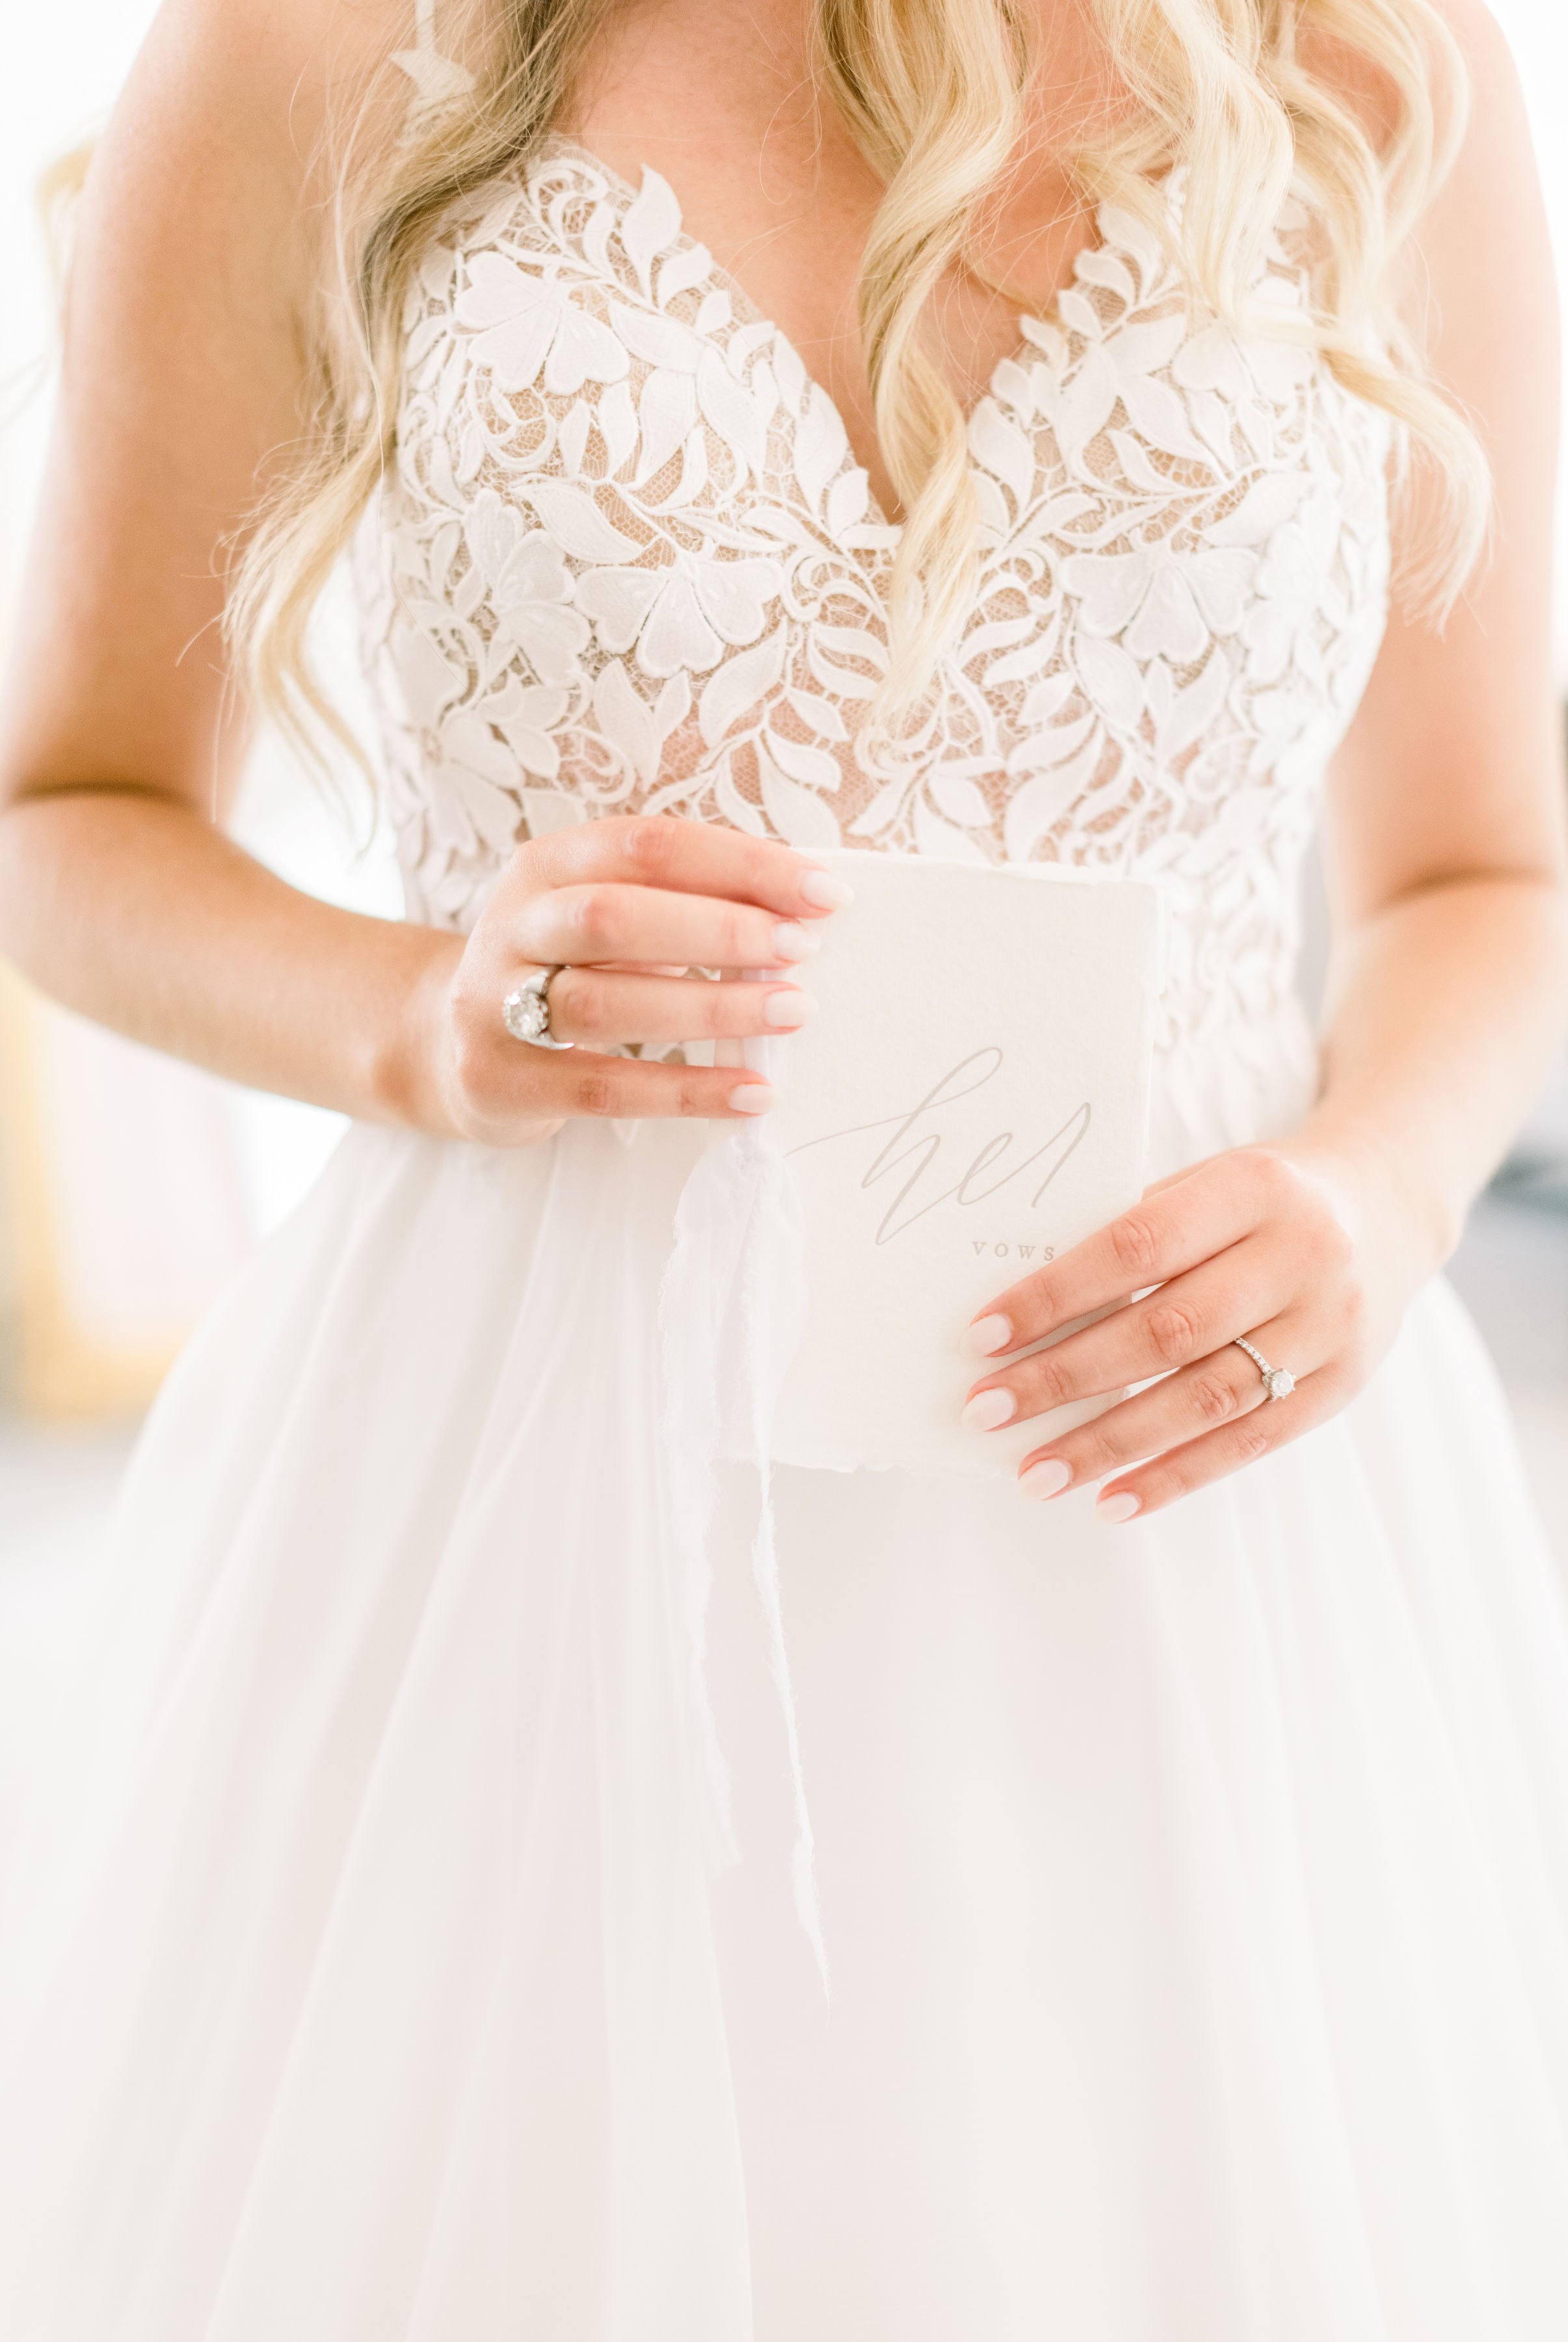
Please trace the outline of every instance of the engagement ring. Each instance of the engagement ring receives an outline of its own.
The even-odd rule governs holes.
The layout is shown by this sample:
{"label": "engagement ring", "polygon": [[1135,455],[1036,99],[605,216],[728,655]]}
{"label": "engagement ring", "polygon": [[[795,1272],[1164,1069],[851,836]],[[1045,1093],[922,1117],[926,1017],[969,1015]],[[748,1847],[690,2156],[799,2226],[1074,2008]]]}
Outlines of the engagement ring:
{"label": "engagement ring", "polygon": [[555,1050],[569,1049],[575,1045],[554,1037],[551,1030],[549,986],[561,969],[559,965],[539,969],[506,995],[502,1005],[502,1016],[508,1032],[516,1039],[534,1046]]}
{"label": "engagement ring", "polygon": [[1250,1341],[1243,1337],[1235,1337],[1234,1346],[1240,1347],[1254,1364],[1262,1376],[1268,1399],[1272,1401],[1282,1399],[1289,1396],[1295,1386],[1295,1377],[1287,1368],[1272,1366]]}

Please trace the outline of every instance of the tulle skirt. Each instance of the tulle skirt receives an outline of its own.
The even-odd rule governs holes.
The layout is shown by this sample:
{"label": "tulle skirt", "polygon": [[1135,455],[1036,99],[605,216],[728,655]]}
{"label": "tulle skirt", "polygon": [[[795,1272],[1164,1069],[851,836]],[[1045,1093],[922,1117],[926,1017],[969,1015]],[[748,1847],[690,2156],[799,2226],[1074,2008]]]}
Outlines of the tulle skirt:
{"label": "tulle skirt", "polygon": [[0,2328],[10,2342],[1560,2342],[1568,2329],[1568,1625],[1491,1369],[1455,1298],[1437,1283],[1349,1412],[1272,1458],[1144,1524],[1103,1528],[1082,1495],[1039,1507],[1004,1482],[781,1470],[775,1488],[783,1599],[832,1991],[794,1917],[791,1769],[748,1558],[756,1476],[723,1472],[705,1676],[732,1787],[738,1863],[714,1870],[665,1498],[656,1297],[693,1133],[582,1126],[516,1156],[356,1128],[306,1204],[229,1292],[170,1380],[140,1447],[91,1610],[93,1631],[0,1920],[6,2067],[0,2094]]}

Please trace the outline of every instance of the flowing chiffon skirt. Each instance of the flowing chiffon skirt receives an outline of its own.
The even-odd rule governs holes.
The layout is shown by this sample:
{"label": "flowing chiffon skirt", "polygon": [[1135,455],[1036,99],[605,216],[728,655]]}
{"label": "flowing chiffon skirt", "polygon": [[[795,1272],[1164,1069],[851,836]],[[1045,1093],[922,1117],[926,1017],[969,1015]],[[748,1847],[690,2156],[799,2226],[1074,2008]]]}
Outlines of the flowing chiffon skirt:
{"label": "flowing chiffon skirt", "polygon": [[235,1284],[174,1373],[141,1445],[93,1606],[94,1631],[0,1922],[7,2056],[0,2102],[0,2329],[10,2342],[1556,2342],[1568,2331],[1568,1620],[1489,1364],[1451,1291],[1428,1288],[1376,1377],[1344,1416],[1144,1525],[1104,1529],[1080,1494],[1041,1508],[1000,1482],[781,1470],[776,1486],[783,1594],[833,1991],[827,1999],[791,1907],[789,1764],[748,1562],[755,1475],[724,1472],[706,1667],[743,1858],[710,1872],[664,1500],[656,1296],[693,1132],[579,1126],[516,1156],[355,1128],[305,1206]]}

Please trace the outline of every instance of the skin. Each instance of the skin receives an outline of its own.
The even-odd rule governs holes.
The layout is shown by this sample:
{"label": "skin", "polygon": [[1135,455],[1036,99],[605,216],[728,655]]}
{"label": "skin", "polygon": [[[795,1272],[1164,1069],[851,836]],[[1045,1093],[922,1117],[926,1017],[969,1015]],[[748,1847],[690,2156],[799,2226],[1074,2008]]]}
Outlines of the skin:
{"label": "skin", "polygon": [[[335,99],[408,28],[393,0],[168,0],[98,155],[84,209],[70,303],[61,418],[0,740],[0,946],[42,986],[86,1015],[242,1081],[452,1139],[534,1144],[573,1115],[733,1116],[767,1105],[765,1086],[735,1073],[614,1059],[593,1044],[760,1033],[804,1012],[790,974],[834,900],[826,874],[783,846],[674,820],[604,821],[520,847],[470,938],[355,916],[302,896],[235,847],[219,823],[245,740],[215,650],[222,544],[241,525],[272,454],[304,419],[297,320],[310,290],[320,189],[309,164]],[[1338,936],[1320,1103],[1288,1140],[1223,1154],[1154,1189],[1136,1209],[979,1312],[971,1346],[996,1357],[1131,1291],[1159,1290],[1038,1357],[991,1367],[975,1386],[995,1416],[1166,1377],[1024,1461],[1029,1494],[1110,1476],[1108,1518],[1154,1510],[1324,1420],[1364,1383],[1529,1104],[1562,1034],[1568,973],[1562,775],[1548,642],[1548,542],[1558,395],[1550,262],[1518,91],[1500,35],[1473,0],[1447,0],[1475,83],[1472,131],[1414,256],[1438,371],[1479,424],[1497,472],[1496,552],[1441,638],[1397,618],[1333,780],[1328,848]],[[678,186],[688,223],[777,321],[834,398],[884,500],[852,294],[876,185],[832,116],[809,100],[804,0],[658,0],[619,19],[594,61],[569,126],[624,174],[650,161]],[[986,272],[1045,307],[1088,231],[1052,158],[1076,111],[1104,101],[1096,61],[1071,0],[1038,0],[1047,62],[1020,165],[989,220]],[[975,396],[1016,335],[1013,302],[957,275],[932,306],[930,335],[963,397]],[[554,1029],[587,1046],[557,1056],[512,1044],[496,1016],[500,996],[534,966],[556,963]],[[1269,1405],[1239,1333],[1301,1377],[1293,1397]],[[778,971],[778,981],[693,980],[699,966]]]}

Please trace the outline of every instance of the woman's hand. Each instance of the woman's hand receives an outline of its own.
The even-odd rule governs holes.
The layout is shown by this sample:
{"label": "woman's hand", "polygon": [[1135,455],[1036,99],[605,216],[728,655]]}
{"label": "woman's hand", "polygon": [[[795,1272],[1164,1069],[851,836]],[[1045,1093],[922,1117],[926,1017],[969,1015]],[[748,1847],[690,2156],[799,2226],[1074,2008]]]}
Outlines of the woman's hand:
{"label": "woman's hand", "polygon": [[[774,1093],[763,1078],[738,1068],[669,1065],[606,1054],[615,1044],[707,1042],[790,1031],[804,1023],[815,1004],[790,980],[790,971],[820,946],[812,925],[850,897],[843,880],[781,845],[688,820],[654,816],[597,819],[525,844],[517,850],[466,944],[434,969],[434,1015],[425,1016],[426,1092],[440,1100],[439,1120],[455,1136],[500,1146],[532,1143],[573,1116],[733,1118],[765,1111]],[[502,1019],[504,996],[544,966],[561,968],[549,988],[550,1032],[573,1048],[559,1053],[514,1039]],[[711,980],[688,970],[780,970],[779,981]]]}
{"label": "woman's hand", "polygon": [[[1392,1341],[1404,1306],[1432,1264],[1415,1262],[1396,1203],[1380,1212],[1341,1165],[1289,1145],[1253,1146],[1213,1157],[1149,1190],[1135,1207],[999,1296],[970,1326],[964,1346],[975,1356],[1016,1350],[1090,1313],[1113,1313],[1041,1353],[994,1369],[971,1393],[964,1418],[982,1431],[1160,1376],[1095,1419],[1042,1445],[1020,1465],[1021,1489],[1042,1499],[1116,1473],[1097,1504],[1102,1517],[1117,1522],[1156,1510],[1283,1445],[1345,1406]],[[1235,1343],[1241,1336],[1296,1380],[1290,1396],[1271,1400],[1257,1366]],[[1157,1288],[1124,1308],[1114,1305],[1149,1286]]]}

